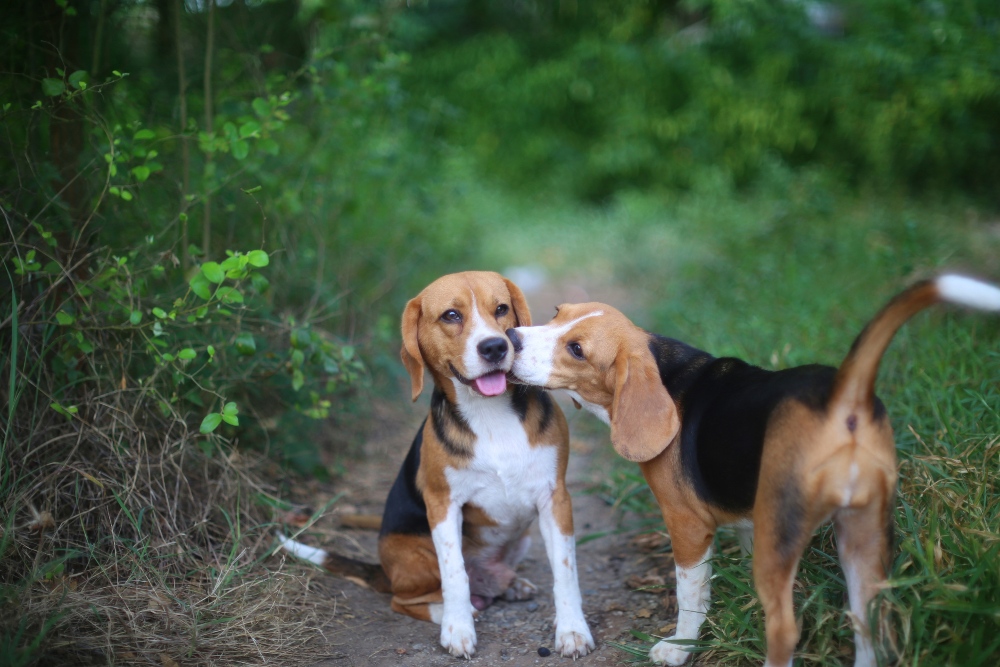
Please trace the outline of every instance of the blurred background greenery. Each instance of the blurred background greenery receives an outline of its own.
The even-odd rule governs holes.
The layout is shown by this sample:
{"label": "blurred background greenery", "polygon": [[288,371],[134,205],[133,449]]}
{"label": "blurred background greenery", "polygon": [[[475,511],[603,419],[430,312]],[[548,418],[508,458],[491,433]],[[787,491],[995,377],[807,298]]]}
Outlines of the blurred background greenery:
{"label": "blurred background greenery", "polygon": [[[400,401],[397,320],[404,302],[439,274],[469,268],[504,270],[615,295],[638,323],[720,354],[736,354],[767,367],[838,360],[869,315],[905,282],[948,266],[998,278],[1000,154],[1000,5],[995,0],[823,2],[800,0],[383,0],[41,0],[4,12],[1,68],[0,252],[6,271],[0,296],[3,396],[4,600],[23,602],[64,563],[110,558],[104,539],[129,539],[136,569],[149,564],[143,513],[161,511],[125,472],[166,452],[186,452],[170,480],[196,475],[246,478],[228,469],[237,451],[259,452],[282,469],[255,467],[260,484],[221,502],[187,552],[202,566],[222,545],[263,544],[267,522],[287,475],[336,476],[340,458],[368,429],[371,400]],[[937,313],[923,320],[891,350],[882,381],[904,452],[919,456],[969,450],[994,475],[998,365],[995,323]],[[925,646],[947,645],[949,659],[994,661],[1000,575],[993,567],[973,599],[952,600],[958,584],[924,573],[961,621],[936,616]],[[3,656],[30,663],[64,611],[43,604],[34,614],[4,614]],[[729,605],[744,631],[712,627],[719,656],[736,661],[755,654],[726,641],[762,643],[750,591]],[[815,611],[814,656],[835,665],[850,648],[840,601]],[[987,474],[970,491],[984,506],[980,535],[952,548],[975,562],[996,551],[996,490]],[[62,524],[89,503],[97,508],[87,524],[37,545],[14,526]],[[40,472],[53,465],[74,467],[101,485],[95,496],[58,484]],[[906,519],[918,546],[937,539],[920,520],[938,513],[914,489]],[[97,403],[129,415],[130,437],[113,436],[117,417]],[[620,498],[635,472],[625,467],[610,490]],[[234,503],[264,487],[268,501]],[[153,449],[122,455],[138,439]],[[163,539],[186,527],[161,525]],[[94,446],[74,449],[71,433]]]}

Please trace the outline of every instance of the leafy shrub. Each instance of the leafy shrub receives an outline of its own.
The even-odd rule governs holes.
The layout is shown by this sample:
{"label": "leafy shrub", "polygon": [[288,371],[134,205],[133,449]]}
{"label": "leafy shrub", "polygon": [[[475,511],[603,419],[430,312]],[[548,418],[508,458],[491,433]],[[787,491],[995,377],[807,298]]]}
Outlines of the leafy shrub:
{"label": "leafy shrub", "polygon": [[[397,78],[406,58],[377,47],[378,30],[351,28],[354,11],[295,15],[294,3],[199,5],[133,2],[103,2],[98,13],[79,13],[67,2],[50,13],[13,15],[0,29],[12,55],[3,108],[9,160],[2,160],[0,259],[8,287],[0,289],[0,399],[4,404],[0,490],[0,660],[75,663],[87,659],[122,662],[204,661],[218,664],[301,654],[332,599],[303,578],[289,577],[266,561],[285,471],[262,458],[264,452],[299,473],[327,476],[331,455],[350,444],[328,434],[349,431],[370,386],[367,358],[380,363],[393,333],[385,318],[428,279],[457,263],[466,232],[431,225],[440,192],[434,178],[435,152],[412,151],[419,123],[394,111],[401,101]],[[277,19],[310,23],[310,48],[274,28]],[[208,27],[215,21],[259,31],[244,47],[242,31]],[[65,49],[36,55],[36,38]],[[107,52],[115,56],[115,71],[98,63]],[[162,52],[143,48],[167,35]],[[360,46],[341,49],[345,34]],[[81,44],[101,34],[108,43]]]}
{"label": "leafy shrub", "polygon": [[564,187],[588,199],[603,200],[623,187],[691,187],[701,171],[721,170],[737,184],[756,179],[769,160],[778,159],[788,165],[821,164],[854,182],[993,192],[992,174],[999,168],[1000,60],[995,45],[1000,35],[1000,13],[995,2],[917,3],[898,0],[823,5],[841,19],[818,25],[806,11],[819,3],[711,0],[683,3],[650,3],[638,0],[607,7],[598,3],[493,3],[490,10],[476,11],[482,3],[452,2],[453,20],[443,21],[440,6],[401,17],[400,34],[416,56],[406,84],[446,110],[437,119],[438,133],[471,149],[482,171],[526,188]]}

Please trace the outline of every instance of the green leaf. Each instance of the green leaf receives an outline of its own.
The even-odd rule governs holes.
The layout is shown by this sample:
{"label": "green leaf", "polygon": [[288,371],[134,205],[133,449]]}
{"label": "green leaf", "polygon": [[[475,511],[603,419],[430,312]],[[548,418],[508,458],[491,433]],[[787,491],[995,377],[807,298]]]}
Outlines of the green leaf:
{"label": "green leaf", "polygon": [[298,369],[293,370],[292,383],[293,390],[297,391],[301,389],[304,384],[304,375],[302,371]]}
{"label": "green leaf", "polygon": [[269,256],[264,250],[254,250],[249,252],[247,256],[249,262],[252,266],[261,268],[269,265]]}
{"label": "green leaf", "polygon": [[235,415],[239,412],[237,404],[234,402],[227,402],[224,406],[222,412],[223,415]]}
{"label": "green leaf", "polygon": [[189,282],[192,291],[198,296],[205,300],[211,299],[212,293],[211,283],[208,281],[203,273],[199,272],[193,276]]}
{"label": "green leaf", "polygon": [[149,129],[142,129],[134,134],[133,140],[147,140],[156,138],[155,132]]}
{"label": "green leaf", "polygon": [[280,146],[274,139],[268,138],[258,140],[258,145],[259,149],[268,154],[276,157],[280,151]]}
{"label": "green leaf", "polygon": [[201,433],[206,434],[213,432],[219,425],[222,421],[223,417],[220,413],[209,413],[203,420],[199,429]]}
{"label": "green leaf", "polygon": [[294,368],[299,368],[303,365],[305,358],[303,351],[298,349],[293,349],[290,358],[291,363]]}
{"label": "green leaf", "polygon": [[62,415],[68,420],[72,420],[74,414],[78,413],[78,408],[75,406],[71,406],[67,408],[56,402],[54,402],[49,405],[53,410]]}
{"label": "green leaf", "polygon": [[252,356],[256,351],[256,345],[255,340],[252,334],[248,332],[243,332],[237,336],[234,342],[234,345],[239,353],[245,356]]}
{"label": "green leaf", "polygon": [[240,126],[239,131],[240,138],[244,138],[256,135],[261,129],[259,124],[255,121],[249,121]]}
{"label": "green leaf", "polygon": [[261,98],[255,98],[251,105],[254,111],[260,118],[264,118],[270,114],[271,108],[268,102]]}
{"label": "green leaf", "polygon": [[208,345],[206,349],[207,352],[210,358],[214,358],[215,354],[215,349],[213,345]]}
{"label": "green leaf", "polygon": [[158,307],[154,307],[152,310],[152,314],[159,319],[164,319],[167,317],[167,313],[162,309]]}
{"label": "green leaf", "polygon": [[86,88],[86,81],[88,77],[88,73],[83,70],[76,70],[68,77],[68,81],[71,86],[78,88],[82,90]]}
{"label": "green leaf", "polygon": [[260,273],[255,273],[251,275],[251,286],[258,294],[262,294],[268,290],[270,286],[268,279]]}
{"label": "green leaf", "polygon": [[135,167],[131,170],[134,175],[139,182],[143,182],[147,180],[150,174],[150,169],[146,166],[140,165]]}
{"label": "green leaf", "polygon": [[225,278],[225,273],[218,263],[214,262],[206,262],[202,265],[201,270],[202,274],[211,282],[217,284],[222,282]]}
{"label": "green leaf", "polygon": [[242,189],[242,191],[246,194],[250,195],[258,192],[262,190],[262,185],[258,185],[248,189]]}
{"label": "green leaf", "polygon": [[42,90],[45,95],[50,96],[58,96],[65,92],[65,84],[61,79],[49,78],[44,78],[42,82]]}
{"label": "green leaf", "polygon": [[345,361],[349,361],[353,358],[355,354],[355,350],[353,346],[344,346],[341,351],[342,357]]}
{"label": "green leaf", "polygon": [[131,324],[136,325],[140,324],[143,316],[141,311],[137,310],[133,310],[130,314],[129,320]]}
{"label": "green leaf", "polygon": [[192,348],[184,348],[178,352],[177,356],[179,359],[188,360],[196,358],[196,351]]}
{"label": "green leaf", "polygon": [[75,321],[75,317],[63,311],[61,311],[56,313],[56,317],[57,321],[60,325],[67,326],[71,324]]}
{"label": "green leaf", "polygon": [[249,155],[249,146],[248,142],[242,139],[237,139],[231,143],[231,150],[234,157],[238,160],[243,160]]}
{"label": "green leaf", "polygon": [[230,414],[222,414],[222,420],[231,425],[235,426],[239,426],[239,421],[237,416]]}
{"label": "green leaf", "polygon": [[234,255],[229,257],[221,263],[221,268],[226,271],[240,268],[240,262],[239,257]]}
{"label": "green leaf", "polygon": [[329,374],[333,375],[339,373],[339,366],[335,360],[330,357],[324,357],[323,362],[324,371]]}
{"label": "green leaf", "polygon": [[218,296],[223,302],[228,304],[237,303],[243,303],[244,301],[243,295],[237,289],[230,287],[223,287],[218,290]]}
{"label": "green leaf", "polygon": [[123,189],[121,192],[121,198],[125,201],[130,201],[134,198],[131,192],[127,190]]}

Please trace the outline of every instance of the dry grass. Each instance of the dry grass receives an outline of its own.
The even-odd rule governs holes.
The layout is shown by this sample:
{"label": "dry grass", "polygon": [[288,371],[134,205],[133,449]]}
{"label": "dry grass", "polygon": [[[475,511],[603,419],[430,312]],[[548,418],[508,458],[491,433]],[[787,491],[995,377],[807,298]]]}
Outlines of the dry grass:
{"label": "dry grass", "polygon": [[[41,360],[52,354],[46,326],[31,321],[30,305],[0,335],[5,357],[0,399],[3,409],[0,559],[0,664],[137,664],[176,665],[290,664],[324,655],[321,626],[335,616],[336,602],[323,577],[314,578],[308,569],[271,555],[274,488],[262,480],[263,461],[218,436],[207,437],[188,430],[189,418],[161,408],[171,403],[129,374],[128,352],[136,342],[112,328],[90,333],[96,350],[78,362],[83,378],[71,388]],[[75,404],[79,411],[70,419],[49,407],[57,390],[64,405]]]}

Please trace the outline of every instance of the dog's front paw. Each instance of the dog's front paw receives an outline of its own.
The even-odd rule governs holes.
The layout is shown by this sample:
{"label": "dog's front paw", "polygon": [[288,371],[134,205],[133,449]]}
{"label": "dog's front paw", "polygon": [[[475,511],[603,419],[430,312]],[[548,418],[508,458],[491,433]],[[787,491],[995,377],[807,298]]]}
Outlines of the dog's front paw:
{"label": "dog's front paw", "polygon": [[537,587],[533,583],[526,579],[518,577],[513,581],[504,594],[504,598],[508,601],[520,601],[532,599],[537,591]]}
{"label": "dog's front paw", "polygon": [[572,622],[559,624],[556,631],[555,650],[564,657],[578,658],[588,654],[596,647],[590,631],[584,619],[581,618]]}
{"label": "dog's front paw", "polygon": [[450,619],[446,617],[442,619],[440,641],[442,646],[454,656],[458,657],[471,658],[475,651],[476,645],[476,634],[471,615],[466,619]]}
{"label": "dog's front paw", "polygon": [[[691,654],[679,646],[671,644],[666,641],[660,641],[649,651],[649,657],[652,662],[659,664],[663,664],[676,666],[681,665],[687,661]],[[673,636],[667,639],[674,639]]]}

